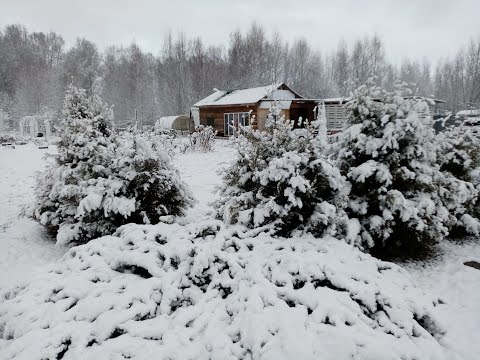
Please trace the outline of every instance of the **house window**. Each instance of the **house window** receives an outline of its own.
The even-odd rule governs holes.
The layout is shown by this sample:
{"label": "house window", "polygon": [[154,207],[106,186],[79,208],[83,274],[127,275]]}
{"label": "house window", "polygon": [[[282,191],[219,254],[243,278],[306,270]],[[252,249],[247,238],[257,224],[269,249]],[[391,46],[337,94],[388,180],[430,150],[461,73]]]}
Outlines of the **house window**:
{"label": "house window", "polygon": [[242,131],[242,127],[249,126],[250,124],[250,112],[245,112],[241,113],[224,113],[224,132],[225,136],[233,136],[237,135],[237,133]]}
{"label": "house window", "polygon": [[214,118],[212,117],[208,117],[206,118],[207,122],[207,126],[211,126],[214,127]]}

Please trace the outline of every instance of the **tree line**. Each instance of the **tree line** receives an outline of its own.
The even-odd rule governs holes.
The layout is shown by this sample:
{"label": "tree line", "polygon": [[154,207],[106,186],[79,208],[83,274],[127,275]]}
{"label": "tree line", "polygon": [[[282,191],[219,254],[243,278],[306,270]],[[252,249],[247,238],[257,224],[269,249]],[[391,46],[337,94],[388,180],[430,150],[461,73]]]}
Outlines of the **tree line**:
{"label": "tree line", "polygon": [[9,25],[0,30],[0,109],[9,115],[10,127],[24,116],[36,114],[55,118],[60,112],[65,89],[71,84],[86,89],[89,94],[97,94],[114,107],[115,121],[119,126],[137,121],[142,124],[151,124],[160,116],[182,114],[188,114],[192,104],[211,93],[214,88],[229,89],[251,87],[284,82],[306,97],[315,98],[346,96],[359,85],[373,77],[379,86],[392,90],[397,79],[415,84],[419,94],[432,95],[447,101],[447,109],[454,111],[478,105],[480,101],[480,38],[471,41],[468,46],[461,48],[453,59],[444,58],[434,68],[427,60],[417,61],[405,59],[398,65],[387,61],[385,45],[378,35],[358,39],[350,46],[342,39],[334,51],[323,52],[312,47],[303,37],[290,43],[278,33],[268,36],[261,25],[253,23],[247,32],[236,30],[231,33],[227,45],[206,45],[200,37],[189,38],[183,34],[176,36],[169,33],[161,41],[161,51],[156,55],[143,51],[135,42],[128,46],[112,46],[101,51],[96,44],[80,37],[68,50],[62,36],[54,32],[29,32],[23,25]]}

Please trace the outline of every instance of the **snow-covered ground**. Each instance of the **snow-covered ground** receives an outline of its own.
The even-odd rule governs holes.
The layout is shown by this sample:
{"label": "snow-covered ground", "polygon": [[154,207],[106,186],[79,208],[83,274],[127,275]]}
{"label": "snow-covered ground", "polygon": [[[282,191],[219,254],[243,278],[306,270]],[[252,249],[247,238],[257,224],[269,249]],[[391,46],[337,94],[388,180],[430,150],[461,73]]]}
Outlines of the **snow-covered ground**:
{"label": "snow-covered ground", "polygon": [[410,273],[415,284],[424,290],[440,298],[445,304],[437,306],[435,310],[444,323],[447,330],[444,340],[465,359],[472,360],[480,358],[480,270],[464,265],[464,261],[475,260],[480,262],[480,244],[477,238],[459,245],[451,242],[442,243],[440,247],[440,253],[437,258],[428,262],[422,262],[402,264]]}
{"label": "snow-covered ground", "polygon": [[[40,267],[51,263],[58,259],[65,253],[66,249],[57,247],[45,232],[43,228],[33,221],[20,216],[22,209],[32,203],[35,183],[35,174],[45,166],[45,154],[53,149],[39,149],[33,144],[18,146],[14,149],[7,147],[0,148],[0,288],[12,285],[27,279],[33,271],[38,271]],[[227,164],[231,159],[234,153],[227,140],[218,140],[214,152],[208,153],[196,153],[178,154],[174,162],[181,172],[182,177],[192,190],[198,203],[188,214],[191,219],[200,216],[205,216],[209,209],[208,204],[212,199],[214,188],[220,181],[220,177],[216,173],[217,169]]]}
{"label": "snow-covered ground", "polygon": [[198,202],[196,207],[191,210],[191,215],[195,214],[200,216],[209,210],[208,205],[213,199],[213,194],[215,186],[219,185],[221,180],[217,172],[220,168],[229,164],[232,160],[235,153],[230,141],[222,139],[217,139],[214,151],[209,153],[196,152],[183,154],[178,154],[175,159],[174,163],[180,171],[183,179],[189,186]]}
{"label": "snow-covered ground", "polygon": [[[37,224],[29,220],[18,217],[21,209],[32,202],[35,171],[40,170],[44,164],[43,156],[45,151],[29,145],[19,146],[15,149],[0,149],[0,288],[25,281],[32,273],[60,258],[64,254],[65,249],[55,247],[54,243]],[[480,343],[478,339],[480,332],[480,271],[463,265],[463,261],[472,260],[480,261],[480,244],[473,241],[461,244],[446,243],[441,246],[442,253],[437,259],[427,262],[404,264],[415,284],[426,292],[442,299],[444,303],[434,309],[443,321],[448,332],[443,341],[463,357],[469,360],[478,359],[480,352]],[[234,152],[228,141],[218,140],[213,153],[190,153],[177,155],[175,161],[184,179],[190,187],[198,202],[188,215],[188,220],[205,218],[210,209],[208,204],[213,198],[213,189],[221,181],[216,171],[232,159]]]}
{"label": "snow-covered ground", "polygon": [[38,271],[40,267],[59,259],[66,250],[55,246],[54,242],[47,235],[41,226],[31,220],[19,217],[23,207],[29,205],[32,201],[35,182],[35,173],[44,166],[43,158],[47,150],[38,148],[34,144],[17,146],[16,149],[0,147],[0,288],[11,285],[27,279],[32,272]]}

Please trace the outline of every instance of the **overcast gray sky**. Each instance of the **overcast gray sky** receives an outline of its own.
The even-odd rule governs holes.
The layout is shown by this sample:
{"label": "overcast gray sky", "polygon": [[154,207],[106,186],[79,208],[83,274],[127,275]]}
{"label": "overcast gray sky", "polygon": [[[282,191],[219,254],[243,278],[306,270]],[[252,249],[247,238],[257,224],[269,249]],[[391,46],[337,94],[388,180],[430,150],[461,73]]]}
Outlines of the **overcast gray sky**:
{"label": "overcast gray sky", "polygon": [[210,0],[170,0],[166,1],[140,0],[0,0],[0,26],[13,23],[22,23],[31,31],[54,31],[62,35],[70,46],[77,37],[85,37],[95,42],[102,48],[109,45],[128,44],[135,40],[143,49],[158,54],[165,32],[172,29],[173,33],[182,31],[188,36],[201,36],[207,43],[227,45],[230,32],[236,28],[247,29],[254,20],[263,25],[268,34],[278,30],[288,41],[303,36],[315,47],[324,51],[331,51],[342,37],[350,44],[356,39],[368,34],[378,33],[385,43],[388,57],[391,61],[398,62],[404,57],[419,59],[426,57],[435,62],[443,56],[451,56],[471,38],[480,36],[480,0],[382,0],[372,1],[350,0],[339,1],[289,0],[238,0],[234,1]]}

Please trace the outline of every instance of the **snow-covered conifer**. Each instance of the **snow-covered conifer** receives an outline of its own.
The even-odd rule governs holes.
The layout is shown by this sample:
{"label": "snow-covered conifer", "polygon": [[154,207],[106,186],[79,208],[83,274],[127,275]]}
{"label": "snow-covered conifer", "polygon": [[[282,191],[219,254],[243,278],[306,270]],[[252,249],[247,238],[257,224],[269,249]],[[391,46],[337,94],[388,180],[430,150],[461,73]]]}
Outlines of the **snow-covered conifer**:
{"label": "snow-covered conifer", "polygon": [[318,134],[319,126],[318,122],[304,123],[304,128],[294,129],[293,121],[270,117],[267,121],[266,131],[258,131],[246,128],[236,141],[238,156],[235,162],[223,172],[223,184],[218,191],[220,198],[216,204],[219,217],[231,223],[239,223],[254,228],[272,224],[277,234],[286,236],[296,229],[305,229],[319,236],[327,229],[336,232],[336,223],[340,218],[342,203],[345,199],[345,181],[336,167],[329,162],[322,153],[323,137]]}
{"label": "snow-covered conifer", "polygon": [[[82,182],[101,177],[108,177],[112,172],[105,166],[110,160],[109,151],[111,128],[112,112],[97,96],[88,97],[85,90],[70,85],[64,98],[63,118],[58,129],[56,142],[58,153],[52,158],[53,162],[44,172],[39,175],[36,191],[36,200],[33,211],[33,217],[40,221],[55,236],[62,226],[64,232],[68,226],[70,234],[68,238],[84,238],[80,229],[81,225],[76,221],[77,208],[84,195]],[[76,224],[76,229],[71,228]]]}
{"label": "snow-covered conifer", "polygon": [[39,176],[36,192],[36,201],[33,208],[33,216],[54,235],[59,243],[81,243],[100,236],[113,233],[119,226],[130,222],[141,223],[156,223],[163,215],[179,215],[192,203],[191,195],[179,177],[178,171],[172,166],[169,156],[157,150],[149,140],[137,135],[126,132],[120,135],[111,133],[110,126],[112,111],[95,95],[87,97],[86,92],[72,86],[67,91],[63,112],[65,117],[58,130],[59,138],[57,142],[58,154],[53,157],[53,162],[49,168]]}
{"label": "snow-covered conifer", "polygon": [[455,198],[451,199],[450,206],[451,210],[455,215],[457,219],[457,223],[453,227],[450,235],[462,235],[462,233],[478,234],[480,231],[480,223],[477,219],[480,214],[478,201],[478,197],[473,193],[480,190],[480,141],[471,131],[469,127],[461,125],[459,126],[452,126],[437,135],[438,162],[442,171],[452,175],[460,181],[461,191],[463,191],[465,201],[459,203]]}
{"label": "snow-covered conifer", "polygon": [[[365,85],[356,90],[352,100],[347,104],[350,120],[350,126],[342,136],[338,160],[339,168],[351,183],[351,191],[348,209],[349,215],[360,220],[363,247],[382,257],[395,256],[419,256],[437,241],[445,237],[455,218],[448,205],[455,201],[459,207],[474,193],[469,193],[468,185],[442,173],[436,163],[435,133],[428,120],[429,114],[428,99],[410,96],[406,96],[406,89],[401,87],[393,93]],[[465,184],[467,194],[458,189]]]}

